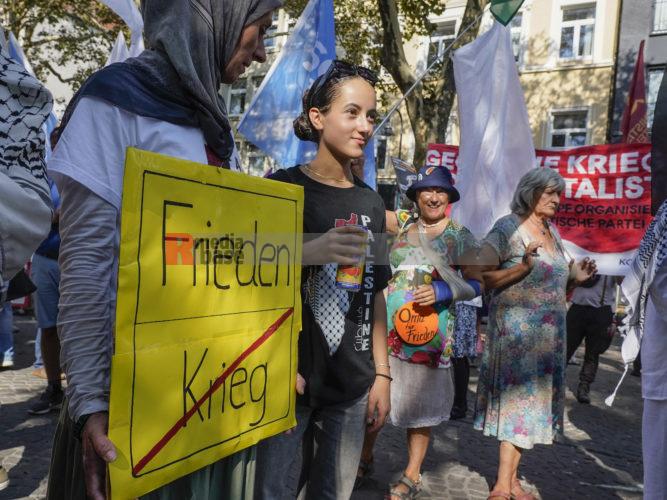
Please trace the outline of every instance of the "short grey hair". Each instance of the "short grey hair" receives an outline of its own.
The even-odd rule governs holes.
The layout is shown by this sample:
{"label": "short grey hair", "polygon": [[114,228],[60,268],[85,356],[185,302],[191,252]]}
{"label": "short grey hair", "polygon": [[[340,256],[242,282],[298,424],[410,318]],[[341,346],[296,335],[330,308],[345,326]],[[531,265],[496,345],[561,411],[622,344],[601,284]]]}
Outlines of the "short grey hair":
{"label": "short grey hair", "polygon": [[510,205],[512,213],[521,216],[527,215],[532,212],[539,197],[546,189],[554,189],[560,194],[565,188],[565,182],[561,175],[556,171],[550,168],[542,168],[538,167],[531,170],[520,178]]}

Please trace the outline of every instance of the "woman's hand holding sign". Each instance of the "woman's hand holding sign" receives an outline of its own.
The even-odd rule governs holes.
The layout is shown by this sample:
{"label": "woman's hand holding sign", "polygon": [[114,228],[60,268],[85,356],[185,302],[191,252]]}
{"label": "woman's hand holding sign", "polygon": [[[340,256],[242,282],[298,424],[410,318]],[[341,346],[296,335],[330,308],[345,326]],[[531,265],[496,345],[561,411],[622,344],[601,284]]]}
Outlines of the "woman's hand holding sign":
{"label": "woman's hand holding sign", "polygon": [[116,458],[116,452],[114,444],[108,439],[108,412],[99,412],[90,415],[84,425],[81,435],[82,457],[87,496],[94,500],[104,500],[106,496],[106,473],[107,463],[113,462]]}

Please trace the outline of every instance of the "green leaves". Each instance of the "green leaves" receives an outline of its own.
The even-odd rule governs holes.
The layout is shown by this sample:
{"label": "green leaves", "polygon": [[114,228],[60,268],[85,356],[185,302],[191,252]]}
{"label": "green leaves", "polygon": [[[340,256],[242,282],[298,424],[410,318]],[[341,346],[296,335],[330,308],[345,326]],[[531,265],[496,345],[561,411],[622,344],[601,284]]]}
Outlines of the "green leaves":
{"label": "green leaves", "polygon": [[45,82],[51,75],[71,87],[74,92],[90,74],[104,65],[119,30],[123,28],[128,36],[129,32],[120,18],[98,0],[10,0],[0,5],[0,22],[6,30],[14,33],[22,47],[38,78]]}

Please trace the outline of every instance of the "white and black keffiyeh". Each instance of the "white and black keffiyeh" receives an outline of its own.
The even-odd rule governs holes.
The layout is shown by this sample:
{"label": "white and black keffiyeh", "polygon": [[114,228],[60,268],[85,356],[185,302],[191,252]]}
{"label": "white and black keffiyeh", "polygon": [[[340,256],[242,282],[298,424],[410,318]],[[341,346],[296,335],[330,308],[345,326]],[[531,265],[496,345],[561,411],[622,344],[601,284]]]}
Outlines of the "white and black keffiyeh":
{"label": "white and black keffiyeh", "polygon": [[51,200],[44,159],[45,147],[45,134],[42,128],[52,108],[53,100],[48,90],[19,64],[12,60],[4,48],[0,52],[0,298],[4,293],[7,283],[21,268],[34,250],[47,235],[51,225]]}
{"label": "white and black keffiyeh", "polygon": [[329,348],[329,354],[333,355],[338,349],[345,333],[346,317],[350,308],[349,292],[336,287],[336,280],[337,264],[326,264],[310,277],[309,289],[313,292],[308,296],[308,301],[316,321],[322,331]]}
{"label": "white and black keffiyeh", "polygon": [[621,351],[625,366],[625,371],[614,392],[606,401],[609,406],[613,403],[614,397],[628,369],[629,364],[635,360],[639,352],[644,325],[645,314],[649,288],[654,278],[656,272],[665,262],[667,258],[667,200],[661,206],[643,237],[638,250],[630,266],[630,271],[624,279],[621,286],[622,292],[629,303],[627,315],[620,329],[624,337]]}

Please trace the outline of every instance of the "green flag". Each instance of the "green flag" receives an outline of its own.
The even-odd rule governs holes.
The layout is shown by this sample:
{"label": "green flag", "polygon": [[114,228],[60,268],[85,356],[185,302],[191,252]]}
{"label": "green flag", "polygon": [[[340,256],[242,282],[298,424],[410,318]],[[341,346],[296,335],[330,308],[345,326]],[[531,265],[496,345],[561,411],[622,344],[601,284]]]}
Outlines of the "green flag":
{"label": "green flag", "polygon": [[524,0],[492,0],[490,10],[494,17],[501,23],[506,26],[507,26],[520,8]]}

